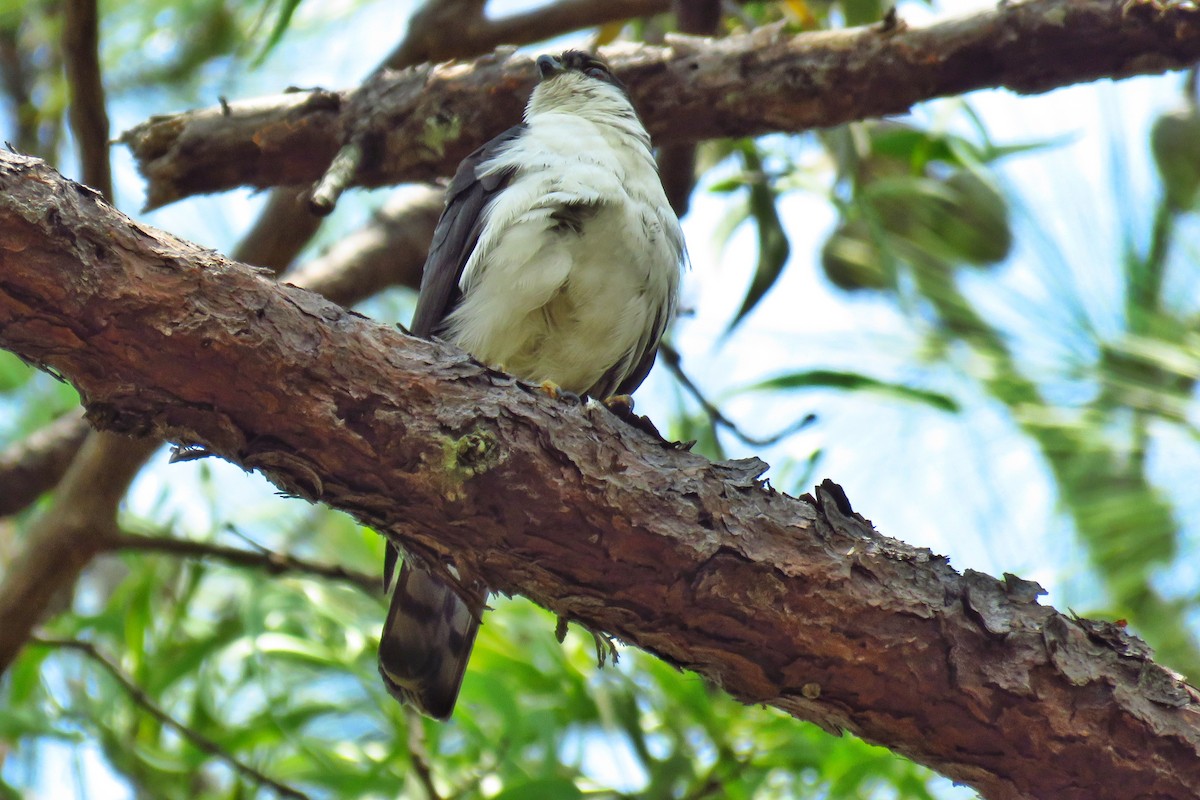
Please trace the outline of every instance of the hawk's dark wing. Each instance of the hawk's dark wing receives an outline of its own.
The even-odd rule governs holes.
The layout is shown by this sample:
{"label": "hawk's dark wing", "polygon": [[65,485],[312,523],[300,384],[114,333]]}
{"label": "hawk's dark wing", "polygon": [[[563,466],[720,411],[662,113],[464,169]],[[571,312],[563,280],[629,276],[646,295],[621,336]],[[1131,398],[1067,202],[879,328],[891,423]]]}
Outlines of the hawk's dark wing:
{"label": "hawk's dark wing", "polygon": [[424,338],[437,334],[443,321],[460,299],[458,284],[464,268],[479,239],[483,222],[483,212],[493,197],[505,188],[514,173],[509,170],[479,178],[477,174],[478,168],[524,131],[524,124],[511,128],[477,149],[462,161],[447,191],[446,205],[437,225],[426,261],[417,305],[410,328],[414,335]]}
{"label": "hawk's dark wing", "polygon": [[[445,720],[453,710],[478,627],[483,603],[481,598],[473,609],[462,596],[442,579],[405,558],[380,638],[379,669],[389,693],[432,717]],[[437,225],[426,262],[417,305],[410,328],[413,334],[426,339],[439,333],[444,320],[460,300],[459,279],[481,235],[484,209],[512,178],[513,169],[480,177],[477,170],[525,129],[516,125],[463,159],[447,191],[446,206]],[[384,587],[387,591],[399,553],[390,543],[385,554]]]}
{"label": "hawk's dark wing", "polygon": [[[526,126],[517,124],[475,150],[461,162],[447,190],[445,206],[436,227],[424,267],[417,305],[409,329],[413,335],[426,339],[437,334],[444,320],[461,299],[458,285],[464,268],[481,234],[484,210],[493,197],[507,185],[514,171],[509,170],[481,178],[477,176],[478,168],[524,131]],[[390,545],[386,552],[384,575],[384,591],[389,588],[398,554]]]}

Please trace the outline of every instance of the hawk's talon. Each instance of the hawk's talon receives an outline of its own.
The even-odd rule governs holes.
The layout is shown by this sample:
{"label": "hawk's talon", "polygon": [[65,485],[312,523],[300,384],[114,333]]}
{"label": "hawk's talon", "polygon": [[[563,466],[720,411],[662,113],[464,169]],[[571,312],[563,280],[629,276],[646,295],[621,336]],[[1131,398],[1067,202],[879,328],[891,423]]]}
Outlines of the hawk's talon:
{"label": "hawk's talon", "polygon": [[551,399],[577,405],[582,403],[583,399],[578,394],[563,389],[553,381],[547,380],[531,388],[533,391],[542,393]]}
{"label": "hawk's talon", "polygon": [[617,416],[628,421],[633,415],[635,405],[632,397],[628,394],[612,395],[602,402],[609,410]]}

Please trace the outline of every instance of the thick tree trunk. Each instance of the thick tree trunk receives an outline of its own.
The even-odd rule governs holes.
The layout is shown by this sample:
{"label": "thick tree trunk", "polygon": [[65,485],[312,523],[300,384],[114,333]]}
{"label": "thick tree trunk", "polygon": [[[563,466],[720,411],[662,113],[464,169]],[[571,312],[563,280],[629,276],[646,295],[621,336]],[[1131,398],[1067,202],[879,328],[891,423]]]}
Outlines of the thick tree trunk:
{"label": "thick tree trunk", "polygon": [[434,564],[448,563],[499,591],[524,594],[562,615],[618,637],[705,676],[745,702],[769,704],[830,729],[845,729],[898,751],[994,798],[1192,798],[1200,794],[1200,705],[1192,688],[1150,660],[1146,648],[1113,625],[1076,619],[1036,604],[1036,584],[953,571],[942,558],[877,535],[833,485],[822,486],[815,501],[776,493],[758,479],[765,465],[755,460],[717,463],[668,447],[612,417],[605,409],[551,400],[445,346],[418,341],[188,243],[129,221],[96,196],[33,159],[0,153],[0,344],[61,374],[80,389],[92,421],[114,431],[157,436],[199,447],[262,473],[288,492],[344,509]]}

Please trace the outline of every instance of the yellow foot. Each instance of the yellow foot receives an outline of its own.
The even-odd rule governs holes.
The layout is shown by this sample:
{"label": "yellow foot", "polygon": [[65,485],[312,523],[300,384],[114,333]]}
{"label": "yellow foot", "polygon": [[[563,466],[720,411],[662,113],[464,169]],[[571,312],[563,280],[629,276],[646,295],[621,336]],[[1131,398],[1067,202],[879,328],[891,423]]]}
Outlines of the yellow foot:
{"label": "yellow foot", "polygon": [[550,380],[546,380],[538,384],[526,383],[522,381],[517,385],[532,393],[541,393],[553,400],[558,401],[564,401],[570,404],[578,404],[582,402],[580,396],[570,391],[563,389],[556,383]]}

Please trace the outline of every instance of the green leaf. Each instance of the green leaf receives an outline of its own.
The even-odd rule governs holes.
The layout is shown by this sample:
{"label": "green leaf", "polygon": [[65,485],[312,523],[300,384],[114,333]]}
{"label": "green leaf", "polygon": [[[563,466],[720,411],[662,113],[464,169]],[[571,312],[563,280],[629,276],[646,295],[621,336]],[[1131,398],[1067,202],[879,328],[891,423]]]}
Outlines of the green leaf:
{"label": "green leaf", "polygon": [[778,280],[790,255],[790,245],[776,209],[777,195],[764,171],[761,158],[753,144],[748,142],[742,150],[742,157],[748,174],[754,177],[748,182],[749,192],[749,212],[756,225],[758,236],[758,259],[753,279],[741,306],[726,330],[726,336],[750,313]]}
{"label": "green leaf", "polygon": [[568,800],[582,797],[583,793],[576,785],[574,781],[563,777],[544,777],[507,787],[494,796],[491,800],[541,800],[545,798],[554,798],[554,800]]}
{"label": "green leaf", "polygon": [[1151,149],[1163,184],[1167,202],[1173,210],[1185,210],[1194,206],[1200,186],[1200,110],[1192,103],[1183,108],[1165,113],[1156,120],[1151,130]]}
{"label": "green leaf", "polygon": [[42,685],[42,664],[54,650],[48,647],[27,647],[10,669],[7,696],[3,704],[12,709],[32,700],[34,694]]}
{"label": "green leaf", "polygon": [[253,66],[260,66],[273,49],[281,40],[289,25],[295,11],[300,4],[300,0],[282,0],[279,6],[277,17],[267,40],[253,61]]}
{"label": "green leaf", "polygon": [[834,388],[850,391],[873,392],[927,405],[944,412],[956,414],[959,410],[958,402],[946,395],[931,391],[883,381],[856,373],[827,370],[812,370],[782,375],[746,387],[740,391],[785,390],[820,388]]}

